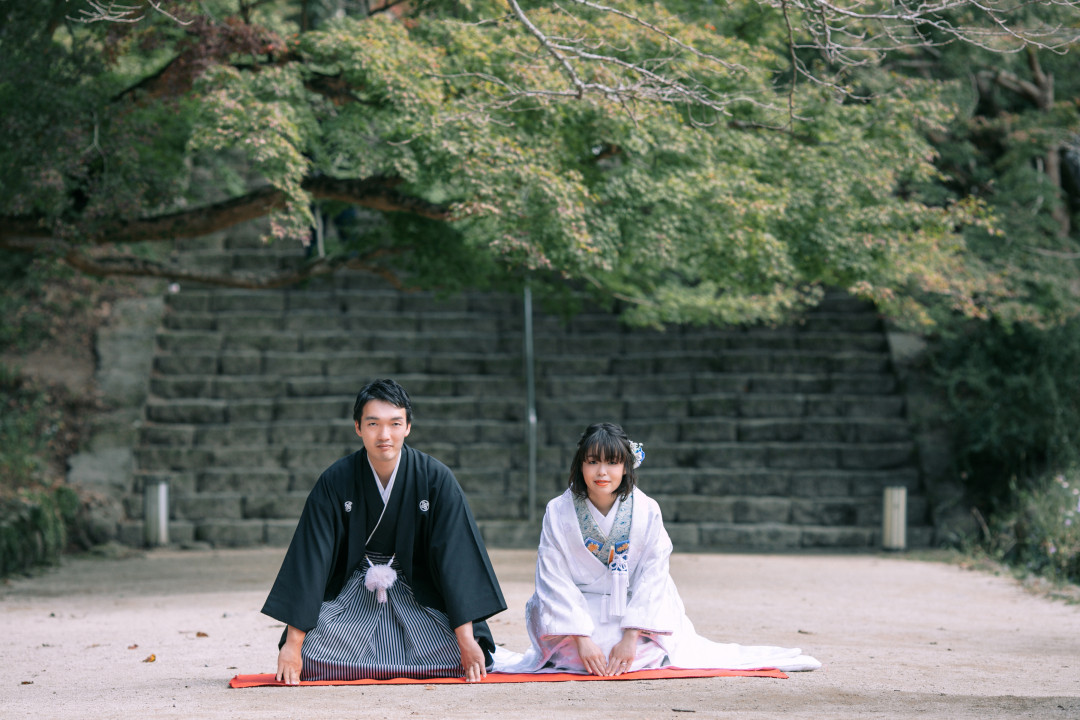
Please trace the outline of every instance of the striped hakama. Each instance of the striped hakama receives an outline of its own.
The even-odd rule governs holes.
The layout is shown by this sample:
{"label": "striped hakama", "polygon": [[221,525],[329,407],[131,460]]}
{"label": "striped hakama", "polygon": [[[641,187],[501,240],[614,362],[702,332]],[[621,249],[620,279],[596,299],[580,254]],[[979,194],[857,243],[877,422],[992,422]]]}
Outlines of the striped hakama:
{"label": "striped hakama", "polygon": [[[302,648],[302,680],[343,680],[366,679],[460,677],[463,673],[456,637],[445,614],[438,610],[420,605],[395,559],[392,564],[398,577],[387,591],[387,603],[379,603],[375,592],[369,591],[364,585],[368,564],[364,563],[355,571],[336,598],[322,604],[317,626],[307,633]],[[391,557],[369,552],[368,556],[375,564],[385,564]]]}

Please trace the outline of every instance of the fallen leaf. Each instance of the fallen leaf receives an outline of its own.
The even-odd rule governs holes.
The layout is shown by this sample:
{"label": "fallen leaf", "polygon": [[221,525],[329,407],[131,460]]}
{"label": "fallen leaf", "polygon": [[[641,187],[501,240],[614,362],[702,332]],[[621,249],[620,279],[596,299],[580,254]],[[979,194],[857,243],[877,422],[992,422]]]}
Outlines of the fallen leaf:
{"label": "fallen leaf", "polygon": [[155,654],[151,654],[142,661],[142,662],[147,663],[151,663],[156,661],[156,656]]}
{"label": "fallen leaf", "polygon": [[196,637],[209,637],[207,633],[201,631],[197,631],[199,632],[196,632]]}
{"label": "fallen leaf", "polygon": [[30,685],[34,684],[33,681],[21,681],[20,685]]}
{"label": "fallen leaf", "polygon": [[127,649],[132,650],[136,649],[139,647],[138,644],[131,644],[133,645],[129,645]]}

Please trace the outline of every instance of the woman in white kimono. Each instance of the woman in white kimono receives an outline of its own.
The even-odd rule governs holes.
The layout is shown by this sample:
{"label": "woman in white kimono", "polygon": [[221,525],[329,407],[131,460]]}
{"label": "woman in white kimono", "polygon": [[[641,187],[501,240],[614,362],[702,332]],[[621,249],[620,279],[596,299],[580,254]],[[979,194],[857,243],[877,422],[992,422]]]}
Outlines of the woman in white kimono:
{"label": "woman in white kimono", "polygon": [[821,664],[798,649],[714,643],[696,634],[669,572],[669,558],[672,548],[657,503],[635,487],[637,467],[645,456],[641,446],[630,441],[620,426],[603,423],[588,427],[579,442],[570,472],[569,489],[547,504],[538,554],[534,593],[526,605],[526,620],[532,648],[522,656],[501,652],[496,658],[496,672],[578,672],[604,676],[660,667],[744,669],[776,668],[787,671],[814,670]]}

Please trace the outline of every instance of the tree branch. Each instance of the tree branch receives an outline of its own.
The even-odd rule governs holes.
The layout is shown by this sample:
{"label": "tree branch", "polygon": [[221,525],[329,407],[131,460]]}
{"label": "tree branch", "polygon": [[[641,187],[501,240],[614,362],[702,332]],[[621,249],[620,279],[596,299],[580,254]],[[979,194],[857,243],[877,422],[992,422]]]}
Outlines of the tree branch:
{"label": "tree branch", "polygon": [[[86,240],[96,243],[124,243],[197,237],[205,235],[262,217],[285,206],[286,196],[281,190],[268,186],[215,204],[148,218],[134,219],[116,219],[98,224],[86,234]],[[401,212],[435,220],[445,221],[450,219],[450,208],[398,192],[393,188],[401,181],[395,178],[375,177],[356,180],[323,177],[305,179],[301,187],[316,199],[338,200],[349,204],[385,212]],[[0,242],[13,238],[49,238],[55,234],[49,225],[35,217],[0,217]]]}
{"label": "tree branch", "polygon": [[0,237],[0,248],[35,255],[49,255],[85,274],[97,277],[128,277],[157,278],[180,282],[193,282],[220,287],[259,290],[286,287],[317,277],[328,275],[342,269],[367,271],[378,275],[400,290],[406,289],[400,278],[388,268],[374,262],[383,257],[402,254],[409,248],[380,248],[361,257],[349,256],[336,256],[311,260],[296,269],[270,274],[238,273],[218,274],[194,271],[179,265],[159,262],[128,254],[114,253],[96,256],[86,247],[59,240],[40,240],[36,238]]}

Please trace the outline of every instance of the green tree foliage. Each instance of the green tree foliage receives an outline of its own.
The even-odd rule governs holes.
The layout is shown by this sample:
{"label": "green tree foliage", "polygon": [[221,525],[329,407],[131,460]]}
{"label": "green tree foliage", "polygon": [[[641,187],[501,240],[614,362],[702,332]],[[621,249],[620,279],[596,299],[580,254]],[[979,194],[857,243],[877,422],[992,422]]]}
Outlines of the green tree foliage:
{"label": "green tree foliage", "polygon": [[[999,198],[965,188],[952,141],[966,121],[960,70],[946,67],[915,73],[910,62],[999,43],[998,51],[1068,44],[1052,13],[1076,19],[1071,0],[1048,6],[1044,16],[1008,16],[1008,32],[987,35],[999,18],[989,6],[959,3],[927,16],[899,3],[847,8],[816,2],[564,3],[481,0],[389,6],[361,1],[144,3],[108,16],[106,6],[84,3],[7,4],[0,39],[5,144],[0,153],[0,245],[52,257],[87,272],[193,277],[124,249],[129,243],[200,235],[269,213],[273,239],[296,243],[309,239],[313,204],[359,207],[383,217],[298,273],[272,278],[195,276],[201,280],[256,287],[280,284],[348,263],[434,287],[520,281],[591,289],[601,298],[620,300],[627,320],[641,324],[775,322],[816,301],[824,285],[847,288],[908,323],[929,325],[937,307],[966,316],[1045,321],[1070,316],[1076,305],[1057,272],[1048,281],[1028,257],[1003,261],[993,249],[1006,225],[988,222]],[[1070,126],[1069,111],[1056,100],[1039,110],[1042,123],[1016,123],[998,132],[1028,134],[1005,152],[1023,186],[1023,167]],[[1061,207],[1060,184],[1050,183],[1040,200],[1050,213]],[[1056,287],[1058,307],[1043,308]]]}
{"label": "green tree foliage", "polygon": [[937,343],[934,358],[934,369],[948,400],[950,415],[946,420],[957,438],[957,466],[984,508],[1010,496],[1010,486],[1030,490],[1046,472],[1080,463],[1080,321],[1075,320],[1047,330],[1021,323],[1008,328],[999,322],[967,323],[961,331]]}

